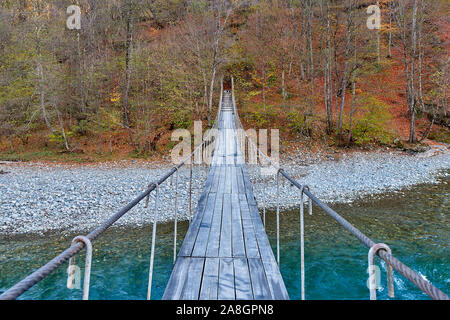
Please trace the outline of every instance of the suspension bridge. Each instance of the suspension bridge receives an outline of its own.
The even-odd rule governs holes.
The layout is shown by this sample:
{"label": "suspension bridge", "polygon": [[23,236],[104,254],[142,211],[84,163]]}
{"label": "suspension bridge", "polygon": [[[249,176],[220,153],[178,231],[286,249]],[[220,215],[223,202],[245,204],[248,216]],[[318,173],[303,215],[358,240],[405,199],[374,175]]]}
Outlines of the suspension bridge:
{"label": "suspension bridge", "polygon": [[[307,186],[300,184],[275,163],[257,147],[254,141],[246,135],[238,114],[235,101],[233,79],[231,90],[221,90],[219,107],[214,127],[217,131],[216,138],[209,135],[203,141],[189,156],[156,181],[150,184],[146,190],[93,231],[85,236],[79,236],[73,239],[71,246],[46,264],[0,295],[0,300],[16,299],[63,264],[69,259],[69,275],[67,287],[73,286],[74,274],[72,267],[74,257],[86,247],[86,256],[82,299],[89,299],[90,274],[92,263],[92,242],[112,225],[140,202],[147,198],[147,205],[151,193],[155,191],[155,206],[149,268],[147,299],[151,299],[156,233],[158,218],[157,211],[159,186],[175,175],[178,186],[178,170],[185,165],[189,165],[192,174],[192,164],[191,160],[195,153],[212,144],[214,150],[209,172],[193,218],[178,253],[176,248],[177,218],[175,214],[174,246],[174,266],[162,299],[171,300],[288,300],[289,296],[279,268],[280,260],[280,218],[279,201],[277,201],[277,229],[276,250],[274,254],[265,230],[265,207],[261,217],[245,164],[240,133],[244,132],[244,138],[257,152],[260,160],[270,165],[276,171],[277,194],[279,190],[279,181],[283,178],[299,190],[300,206],[300,242],[301,298],[306,299],[305,285],[304,232],[304,204],[308,204],[309,213],[312,213],[313,203],[334,219],[368,248],[369,286],[370,300],[376,300],[374,256],[377,255],[386,262],[389,296],[394,298],[394,289],[393,274],[394,270],[410,281],[430,297],[437,300],[449,300],[447,294],[437,288],[423,277],[393,256],[391,250],[386,244],[374,242],[336,212],[318,199]],[[177,209],[178,188],[175,188],[175,213]]]}

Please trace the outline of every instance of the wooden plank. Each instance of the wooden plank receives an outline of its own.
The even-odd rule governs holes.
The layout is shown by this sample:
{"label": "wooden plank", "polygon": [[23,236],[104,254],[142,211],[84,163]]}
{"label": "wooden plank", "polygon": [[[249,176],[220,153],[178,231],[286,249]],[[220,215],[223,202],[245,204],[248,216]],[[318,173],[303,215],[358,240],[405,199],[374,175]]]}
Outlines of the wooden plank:
{"label": "wooden plank", "polygon": [[240,164],[237,168],[237,174],[238,192],[240,194],[245,194],[244,177],[243,179],[242,171],[242,167]]}
{"label": "wooden plank", "polygon": [[237,194],[231,194],[232,220],[232,251],[233,257],[245,257],[245,251],[243,233],[239,198]]}
{"label": "wooden plank", "polygon": [[219,258],[205,258],[205,265],[203,274],[202,287],[201,285],[200,295],[199,299],[204,300],[217,300],[218,296],[219,276]]}
{"label": "wooden plank", "polygon": [[187,272],[189,267],[190,259],[183,257],[178,257],[171,275],[162,298],[164,300],[179,300],[181,296],[182,291],[188,273]]}
{"label": "wooden plank", "polygon": [[235,298],[234,270],[233,259],[229,258],[221,258],[219,264],[219,276],[218,299],[221,300],[234,300]]}
{"label": "wooden plank", "polygon": [[[256,221],[260,220],[261,222],[261,216],[257,207],[255,204],[251,205],[249,203],[250,215],[251,219],[258,220]],[[266,213],[267,215],[267,212]]]}
{"label": "wooden plank", "polygon": [[225,193],[224,192],[226,176],[226,166],[221,166],[220,169],[220,178],[218,187],[217,192]]}
{"label": "wooden plank", "polygon": [[216,197],[217,193],[212,193],[212,191],[209,195],[205,209],[205,212],[198,231],[198,234],[193,247],[192,254],[193,257],[205,257],[207,245],[211,227],[213,214],[215,209],[216,201]]}
{"label": "wooden plank", "polygon": [[227,165],[225,160],[229,159],[231,163],[236,163],[241,154],[235,130],[234,116],[231,111],[223,111],[219,118],[219,135],[215,146],[213,163],[197,207],[196,213],[187,233],[162,299],[289,299],[288,295],[271,247],[260,218],[253,190],[245,164],[239,165]]}
{"label": "wooden plank", "polygon": [[264,268],[261,259],[253,259],[249,258],[248,260],[251,278],[253,294],[255,300],[268,300],[272,299]]}
{"label": "wooden plank", "polygon": [[200,228],[201,223],[205,214],[209,210],[214,207],[215,193],[208,193],[207,203],[201,215],[197,213],[195,219],[191,223],[182,245],[179,252],[178,256],[191,256],[197,239]]}
{"label": "wooden plank", "polygon": [[233,258],[234,266],[235,284],[236,300],[253,300],[253,294],[250,277],[248,264],[247,259],[243,258]]}
{"label": "wooden plank", "polygon": [[[253,219],[254,227],[259,249],[269,286],[273,299],[280,300],[285,300],[289,299],[288,294],[276,261],[271,247],[263,226],[260,219],[259,220]],[[250,206],[250,210],[255,207]]]}
{"label": "wooden plank", "polygon": [[230,194],[223,194],[223,198],[222,222],[220,240],[219,257],[232,257],[232,241],[231,234],[232,230],[231,215],[231,198]]}
{"label": "wooden plank", "polygon": [[224,167],[226,170],[226,176],[225,181],[224,192],[227,193],[231,194],[231,179],[232,181],[231,172],[231,166],[226,166]]}
{"label": "wooden plank", "polygon": [[260,258],[260,254],[257,242],[256,236],[253,225],[253,221],[250,219],[244,219],[242,220],[243,224],[244,238],[244,242],[246,253],[247,258]]}
{"label": "wooden plank", "polygon": [[239,168],[238,168],[234,166],[232,167],[231,168],[231,175],[232,181],[231,193],[236,194],[236,195],[239,194],[239,191],[237,179],[237,172]]}
{"label": "wooden plank", "polygon": [[214,210],[213,218],[207,247],[206,256],[209,257],[218,257],[219,255],[220,242],[221,226],[222,220],[223,198],[223,193],[218,193],[216,198],[216,202]]}
{"label": "wooden plank", "polygon": [[188,271],[187,270],[188,275],[186,279],[184,287],[180,299],[183,300],[198,300],[199,298],[200,288],[203,275],[203,270],[205,258],[188,258],[191,259]]}
{"label": "wooden plank", "polygon": [[249,205],[257,205],[253,192],[252,186],[250,181],[248,173],[244,165],[242,168],[242,169],[244,180],[244,184],[246,189],[247,199]]}
{"label": "wooden plank", "polygon": [[248,219],[252,219],[249,208],[246,195],[244,194],[240,194],[239,196],[239,200],[241,212],[241,216],[242,220]]}
{"label": "wooden plank", "polygon": [[215,192],[217,192],[219,182],[220,174],[221,167],[220,166],[216,166],[214,172],[214,176],[212,180],[211,187],[210,191]]}

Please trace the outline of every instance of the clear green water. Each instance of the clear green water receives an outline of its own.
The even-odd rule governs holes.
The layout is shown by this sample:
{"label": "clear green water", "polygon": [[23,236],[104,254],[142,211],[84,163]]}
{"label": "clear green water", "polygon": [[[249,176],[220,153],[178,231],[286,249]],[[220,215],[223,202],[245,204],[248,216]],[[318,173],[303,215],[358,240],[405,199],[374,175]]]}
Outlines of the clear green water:
{"label": "clear green water", "polygon": [[[366,198],[349,205],[345,204],[332,206],[342,215],[376,242],[385,242],[390,245],[394,255],[409,266],[418,271],[444,292],[450,293],[449,243],[450,177],[441,179],[439,184],[421,185],[379,198]],[[368,290],[366,286],[367,249],[352,236],[318,208],[314,208],[313,216],[306,216],[305,226],[306,290],[307,299],[368,299]],[[95,242],[90,294],[91,299],[146,299],[151,239],[151,226],[139,229],[111,229]],[[71,237],[54,234],[43,237],[17,237],[0,239],[0,292],[2,292],[68,247]],[[281,270],[291,299],[300,299],[300,284],[299,219],[297,210],[282,213],[281,222]],[[158,226],[152,299],[160,299],[172,270],[173,254],[172,223]],[[70,290],[66,288],[66,263],[22,296],[21,299],[81,299],[81,290]],[[427,299],[429,298],[400,275],[395,273],[396,299]],[[272,212],[267,219],[267,230],[272,244],[275,250],[275,217]],[[386,278],[383,271],[381,282],[383,289],[378,292],[379,299],[387,299]],[[188,226],[186,222],[179,224],[179,240],[184,236]],[[76,263],[81,266],[85,264],[83,254]],[[377,263],[384,272],[384,266],[378,259]]]}

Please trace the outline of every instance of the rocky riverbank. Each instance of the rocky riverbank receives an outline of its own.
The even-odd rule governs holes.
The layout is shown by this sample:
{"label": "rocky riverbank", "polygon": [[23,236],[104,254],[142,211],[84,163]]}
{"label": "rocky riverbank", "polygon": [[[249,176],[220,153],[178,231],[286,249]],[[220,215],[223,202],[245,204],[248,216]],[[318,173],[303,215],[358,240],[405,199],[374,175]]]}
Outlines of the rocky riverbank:
{"label": "rocky riverbank", "polygon": [[[31,233],[41,234],[48,231],[76,232],[87,231],[96,227],[145,189],[150,182],[161,176],[170,168],[170,164],[154,164],[123,162],[90,166],[53,165],[38,163],[10,163],[2,162],[0,168],[3,172],[0,176],[0,234],[7,235]],[[435,182],[438,175],[448,175],[450,167],[450,154],[446,148],[427,154],[407,155],[397,151],[386,152],[342,154],[337,160],[324,156],[299,153],[295,156],[288,157],[282,161],[282,167],[302,184],[308,185],[313,193],[325,202],[350,202],[362,196],[381,194],[386,191],[392,191],[418,184]],[[267,207],[276,207],[276,177],[261,177],[259,168],[249,166],[248,170],[259,205],[262,206],[264,194]],[[175,183],[171,184],[169,179],[160,189],[159,221],[169,221],[174,219],[174,197]],[[145,209],[143,201],[115,224],[119,226],[139,226],[151,223],[153,215],[153,205]],[[185,220],[189,218],[189,168],[182,168],[179,179],[178,218]],[[201,166],[194,169],[192,202],[194,213],[207,173],[208,168]],[[298,206],[299,201],[297,189],[284,182],[280,189],[280,202],[284,208]]]}

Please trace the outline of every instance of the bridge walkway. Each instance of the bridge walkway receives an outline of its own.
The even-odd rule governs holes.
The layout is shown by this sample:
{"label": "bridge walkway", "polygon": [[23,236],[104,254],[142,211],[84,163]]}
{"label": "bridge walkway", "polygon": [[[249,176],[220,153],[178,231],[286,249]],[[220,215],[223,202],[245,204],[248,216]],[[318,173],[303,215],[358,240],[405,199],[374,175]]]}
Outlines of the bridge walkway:
{"label": "bridge walkway", "polygon": [[242,300],[253,299],[258,300],[289,299],[288,294],[259,214],[249,177],[239,146],[230,91],[224,91],[221,112],[219,116],[218,134],[210,170],[194,216],[179,252],[170,278],[163,296],[167,300],[230,300]]}

